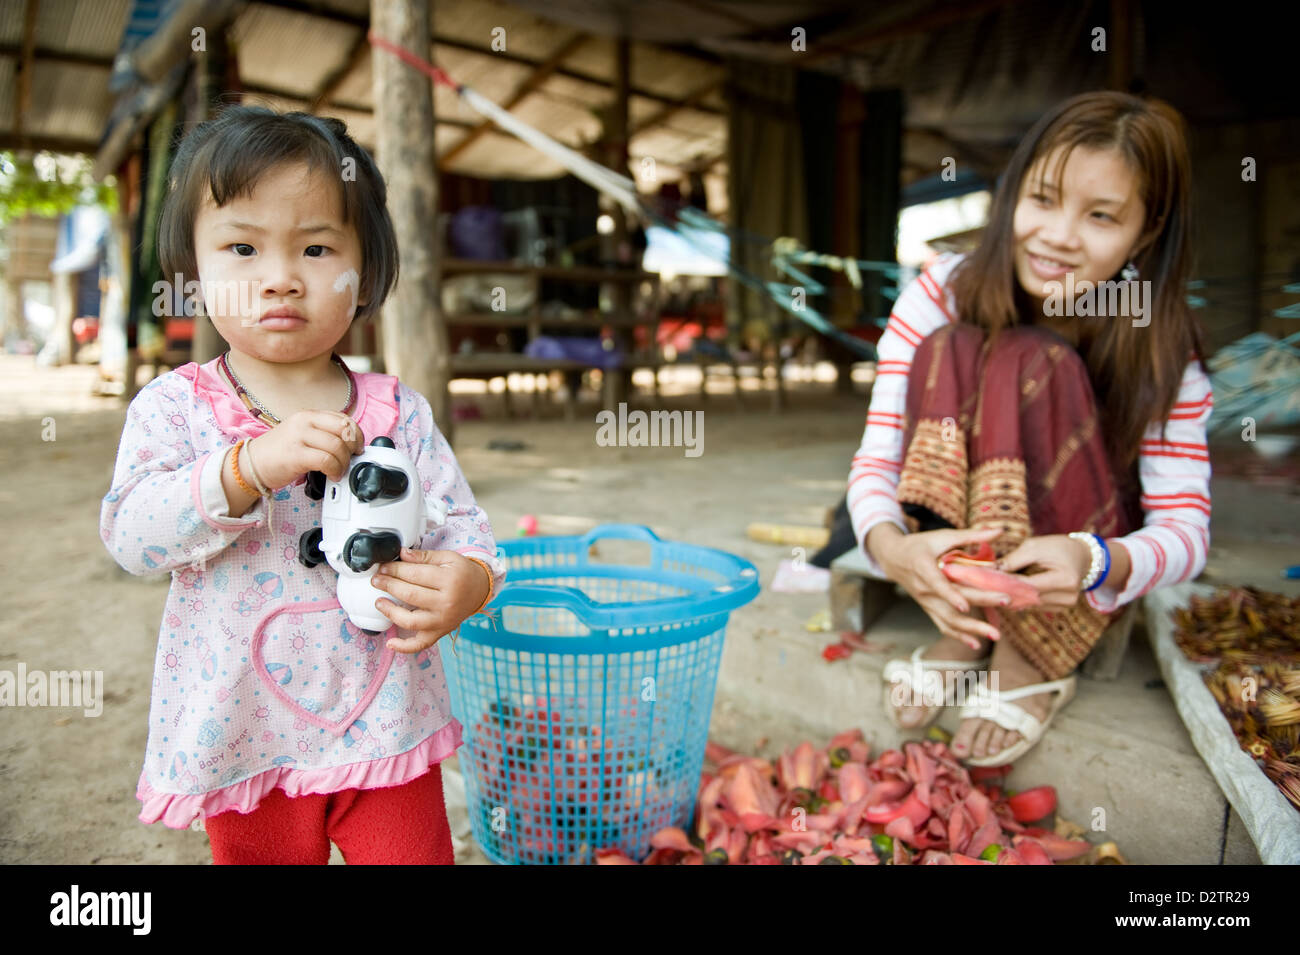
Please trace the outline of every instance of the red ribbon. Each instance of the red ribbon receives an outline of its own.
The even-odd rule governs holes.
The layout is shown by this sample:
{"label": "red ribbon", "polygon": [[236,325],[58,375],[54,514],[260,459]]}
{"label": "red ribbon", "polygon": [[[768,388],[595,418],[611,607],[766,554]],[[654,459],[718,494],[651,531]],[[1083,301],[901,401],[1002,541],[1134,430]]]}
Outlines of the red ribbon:
{"label": "red ribbon", "polygon": [[373,46],[391,53],[411,66],[426,74],[435,82],[459,90],[458,85],[440,68],[431,64],[402,47],[387,41],[372,30],[367,33],[368,42]]}

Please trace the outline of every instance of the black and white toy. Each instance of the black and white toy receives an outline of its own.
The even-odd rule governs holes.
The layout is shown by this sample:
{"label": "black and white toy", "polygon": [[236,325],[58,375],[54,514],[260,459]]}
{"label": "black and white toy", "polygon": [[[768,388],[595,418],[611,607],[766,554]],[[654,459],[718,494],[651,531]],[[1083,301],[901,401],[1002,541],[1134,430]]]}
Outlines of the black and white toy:
{"label": "black and white toy", "polygon": [[387,436],[376,437],[362,453],[353,457],[341,481],[329,481],[322,472],[308,472],[305,490],[309,498],[322,501],[321,525],[300,535],[299,561],[310,568],[326,562],[338,572],[338,601],[355,625],[371,634],[383,633],[394,624],[374,606],[379,597],[394,598],[370,584],[379,564],[400,559],[401,547],[416,547],[423,536],[446,522],[445,504],[424,497],[420,489],[420,478],[414,464]]}

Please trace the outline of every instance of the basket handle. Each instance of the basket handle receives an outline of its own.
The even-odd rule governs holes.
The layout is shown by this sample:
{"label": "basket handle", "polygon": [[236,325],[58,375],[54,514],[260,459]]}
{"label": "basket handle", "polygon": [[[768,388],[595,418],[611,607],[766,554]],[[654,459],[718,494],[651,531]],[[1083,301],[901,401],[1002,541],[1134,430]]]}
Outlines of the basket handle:
{"label": "basket handle", "polygon": [[648,543],[651,548],[650,568],[656,569],[660,567],[662,559],[659,552],[662,541],[648,526],[625,523],[612,523],[597,526],[580,538],[581,548],[579,552],[579,562],[584,565],[590,563],[589,549],[596,542],[603,539],[623,539]]}
{"label": "basket handle", "polygon": [[559,608],[568,610],[591,629],[602,629],[606,624],[602,619],[602,608],[579,589],[567,586],[541,586],[522,584],[507,584],[485,609],[500,610],[508,606]]}
{"label": "basket handle", "polygon": [[662,541],[648,526],[624,523],[612,523],[599,525],[588,532],[580,539],[585,546],[601,539],[626,539],[643,541],[654,544]]}
{"label": "basket handle", "polygon": [[632,627],[647,626],[730,611],[752,600],[760,592],[756,574],[739,586],[725,585],[705,595],[697,594],[652,601],[630,608],[626,606],[608,607],[595,602],[579,589],[567,586],[543,586],[507,583],[485,609],[499,611],[511,606],[558,608],[567,610],[592,631],[626,629]]}

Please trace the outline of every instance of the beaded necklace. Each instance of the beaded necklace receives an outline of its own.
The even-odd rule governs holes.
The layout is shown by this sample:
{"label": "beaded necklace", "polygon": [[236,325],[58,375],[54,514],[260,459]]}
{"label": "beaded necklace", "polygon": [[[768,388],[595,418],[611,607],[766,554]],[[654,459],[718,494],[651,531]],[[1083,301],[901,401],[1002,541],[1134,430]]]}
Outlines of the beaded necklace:
{"label": "beaded necklace", "polygon": [[[280,423],[280,419],[267,409],[243,384],[230,367],[227,358],[229,351],[221,355],[219,364],[237,394],[244,402],[249,411],[267,424],[275,425]],[[348,395],[342,413],[350,416],[355,399],[354,377],[339,355],[332,351],[331,360],[337,364],[344,373],[348,383]]]}
{"label": "beaded necklace", "polygon": [[[274,426],[280,424],[280,419],[267,409],[243,384],[230,367],[227,360],[229,351],[221,355],[219,365],[236,392],[251,413],[265,423]],[[355,403],[356,391],[354,384],[354,377],[340,356],[332,351],[331,358],[341,369],[347,378],[349,390],[346,403],[342,413],[350,417]],[[267,527],[273,527],[274,494],[267,495]]]}

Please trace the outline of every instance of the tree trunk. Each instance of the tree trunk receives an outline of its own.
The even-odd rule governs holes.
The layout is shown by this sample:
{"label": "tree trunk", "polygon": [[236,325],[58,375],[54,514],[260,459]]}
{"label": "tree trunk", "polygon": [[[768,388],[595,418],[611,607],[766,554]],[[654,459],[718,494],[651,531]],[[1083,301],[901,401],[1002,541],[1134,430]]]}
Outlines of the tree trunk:
{"label": "tree trunk", "polygon": [[[448,338],[438,297],[440,267],[435,232],[437,205],[433,99],[430,79],[391,54],[376,49],[372,60],[377,162],[388,186],[388,202],[400,253],[400,280],[382,312],[383,369],[427,397],[437,425],[449,442],[454,439],[449,397],[450,360]],[[371,0],[371,28],[384,39],[423,58],[431,58],[430,0]]]}

